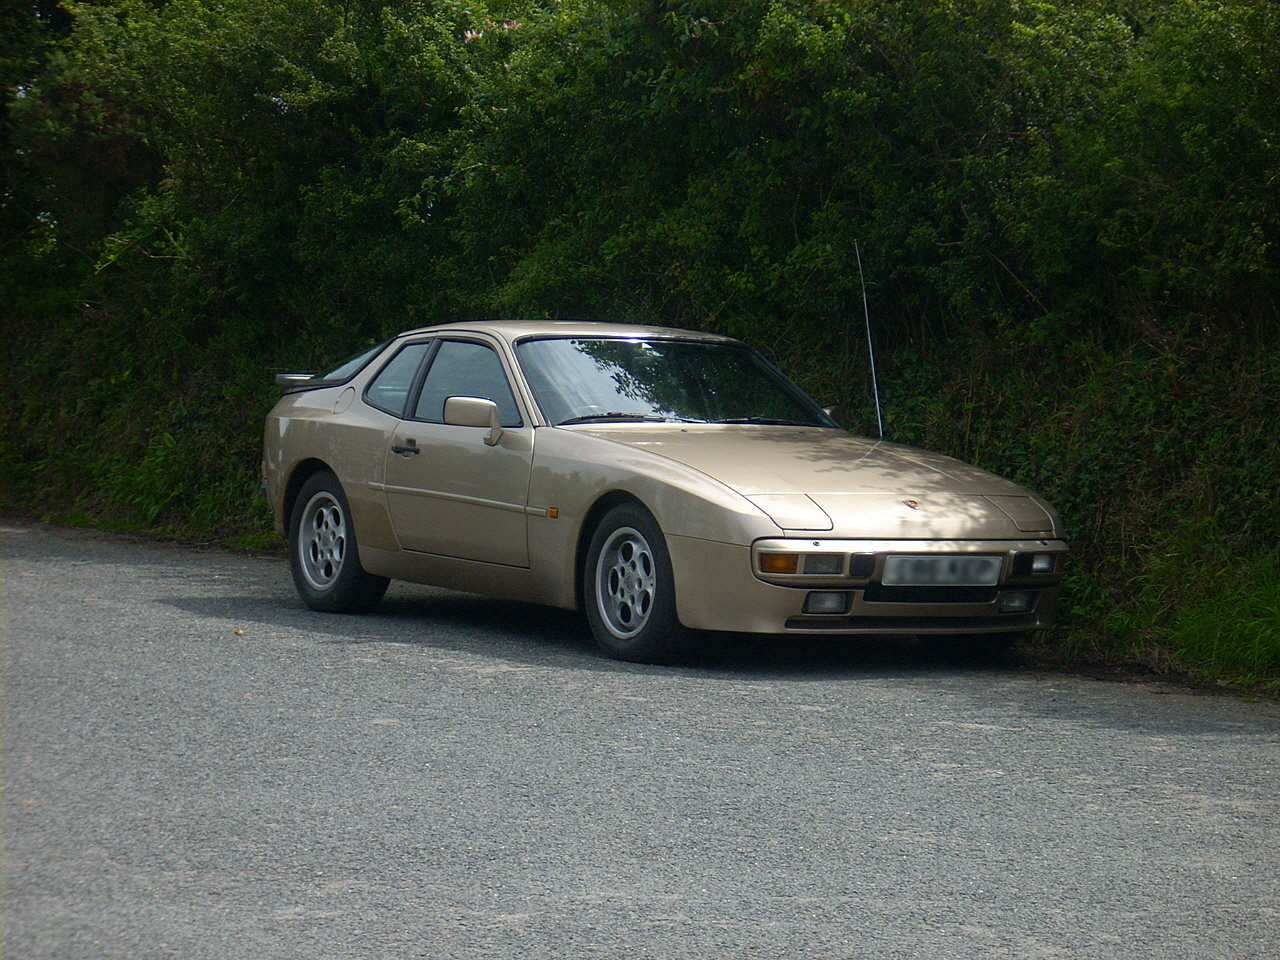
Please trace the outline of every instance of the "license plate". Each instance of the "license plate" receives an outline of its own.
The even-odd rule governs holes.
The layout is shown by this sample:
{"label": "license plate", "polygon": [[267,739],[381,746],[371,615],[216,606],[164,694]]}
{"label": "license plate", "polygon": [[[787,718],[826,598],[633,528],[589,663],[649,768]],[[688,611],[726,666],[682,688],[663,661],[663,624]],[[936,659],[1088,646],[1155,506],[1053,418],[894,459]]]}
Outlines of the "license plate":
{"label": "license plate", "polygon": [[985,555],[921,555],[893,555],[886,559],[882,583],[887,586],[992,586],[998,584],[1002,566],[1002,557]]}

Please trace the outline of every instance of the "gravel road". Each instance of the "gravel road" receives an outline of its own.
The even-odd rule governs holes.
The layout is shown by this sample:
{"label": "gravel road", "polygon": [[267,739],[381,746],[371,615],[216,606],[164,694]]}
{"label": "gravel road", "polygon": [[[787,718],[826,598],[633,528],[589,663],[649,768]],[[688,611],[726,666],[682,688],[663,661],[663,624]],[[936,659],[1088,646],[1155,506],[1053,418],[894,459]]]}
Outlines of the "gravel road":
{"label": "gravel road", "polygon": [[283,561],[11,522],[0,525],[3,668],[3,956],[15,960],[528,958],[532,960],[632,960],[636,958],[917,958],[921,959],[1280,958],[1280,706],[1159,686],[944,665],[904,643],[763,640],[723,643],[696,665],[657,669],[602,660],[573,615],[398,584],[373,616],[321,616],[299,605]]}

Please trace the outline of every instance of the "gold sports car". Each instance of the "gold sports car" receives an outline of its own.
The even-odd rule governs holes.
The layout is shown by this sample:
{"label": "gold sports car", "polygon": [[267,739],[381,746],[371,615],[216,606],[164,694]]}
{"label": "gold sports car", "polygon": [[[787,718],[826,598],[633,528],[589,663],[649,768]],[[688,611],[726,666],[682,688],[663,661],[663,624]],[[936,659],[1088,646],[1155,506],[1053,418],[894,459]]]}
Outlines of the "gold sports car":
{"label": "gold sports car", "polygon": [[489,321],[442,325],[406,332],[322,375],[280,375],[285,394],[265,421],[264,485],[279,531],[287,537],[293,579],[304,602],[316,611],[363,612],[375,607],[393,578],[584,611],[597,643],[611,657],[644,662],[670,661],[701,631],[825,635],[903,634],[950,638],[956,644],[995,642],[1049,626],[1068,548],[1052,507],[1016,484],[948,457],[851,435],[757,352],[728,337],[663,328],[569,321]]}

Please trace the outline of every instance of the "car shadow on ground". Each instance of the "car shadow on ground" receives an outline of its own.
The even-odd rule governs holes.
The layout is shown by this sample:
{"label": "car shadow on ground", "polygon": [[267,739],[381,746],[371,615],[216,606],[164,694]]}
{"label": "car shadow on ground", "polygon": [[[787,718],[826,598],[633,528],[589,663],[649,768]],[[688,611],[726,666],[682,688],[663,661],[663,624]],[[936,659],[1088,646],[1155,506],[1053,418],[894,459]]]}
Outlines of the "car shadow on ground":
{"label": "car shadow on ground", "polygon": [[686,656],[668,667],[609,660],[594,644],[582,615],[575,612],[410,584],[397,584],[373,612],[359,616],[311,612],[291,597],[171,597],[161,601],[195,615],[241,625],[257,624],[265,633],[302,632],[325,644],[356,645],[388,643],[415,645],[496,658],[515,664],[553,666],[577,670],[650,673],[689,672],[736,677],[829,679],[843,675],[897,677],[996,669],[1017,669],[1017,653],[997,663],[970,657],[906,637],[846,637],[780,636],[707,633],[695,635]]}

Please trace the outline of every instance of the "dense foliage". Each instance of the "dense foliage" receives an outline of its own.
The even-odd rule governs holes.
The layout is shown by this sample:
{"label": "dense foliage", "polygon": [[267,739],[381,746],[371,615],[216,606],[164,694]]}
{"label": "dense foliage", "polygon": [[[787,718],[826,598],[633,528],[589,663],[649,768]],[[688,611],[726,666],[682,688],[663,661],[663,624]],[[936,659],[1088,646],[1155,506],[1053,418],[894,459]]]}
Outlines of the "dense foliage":
{"label": "dense foliage", "polygon": [[862,279],[874,324],[889,435],[956,454],[1029,483],[1061,507],[1078,548],[1060,644],[1071,653],[1249,681],[1280,678],[1279,498],[1280,300],[1280,7],[1271,0],[1127,0],[1114,4],[1020,0],[343,0],[8,0],[0,5],[0,73],[5,89],[0,146],[0,304],[10,356],[0,432],[0,479],[12,508],[224,539],[262,537],[270,524],[255,497],[259,422],[272,399],[269,371],[322,364],[405,326],[473,315],[564,315],[651,320],[741,335],[769,352],[855,429],[871,432]]}

